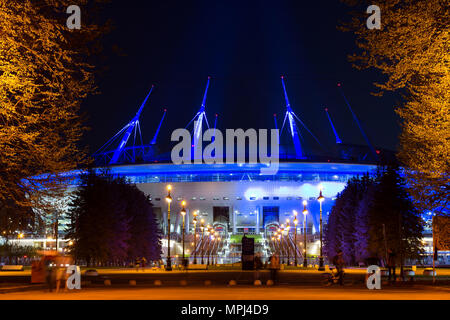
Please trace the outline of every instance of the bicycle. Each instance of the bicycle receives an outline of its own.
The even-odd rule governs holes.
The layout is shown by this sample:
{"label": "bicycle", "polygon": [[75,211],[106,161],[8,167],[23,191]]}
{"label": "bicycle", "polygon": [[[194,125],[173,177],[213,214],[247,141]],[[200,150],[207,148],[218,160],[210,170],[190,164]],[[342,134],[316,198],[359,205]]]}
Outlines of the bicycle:
{"label": "bicycle", "polygon": [[[334,284],[339,284],[339,279],[338,272],[333,272],[334,268],[330,268],[330,272],[324,273],[323,275],[324,279],[322,281],[322,285],[326,286],[330,286]],[[348,286],[353,285],[353,281],[345,278],[345,273],[343,269],[341,275],[343,279],[342,282],[344,286]]]}

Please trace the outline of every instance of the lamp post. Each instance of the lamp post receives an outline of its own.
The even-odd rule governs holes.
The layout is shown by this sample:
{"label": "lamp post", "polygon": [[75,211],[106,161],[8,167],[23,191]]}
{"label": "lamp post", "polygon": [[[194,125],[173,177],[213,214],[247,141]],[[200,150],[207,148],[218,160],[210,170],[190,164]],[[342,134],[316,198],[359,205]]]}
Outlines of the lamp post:
{"label": "lamp post", "polygon": [[[219,234],[217,233],[216,235],[218,243],[217,246],[217,250],[219,249],[219,245],[220,246],[222,250],[221,242],[221,238]],[[218,263],[218,250],[216,253],[216,266]]]}
{"label": "lamp post", "polygon": [[211,237],[210,238],[212,243],[211,248],[210,250],[209,248],[209,254],[211,257],[211,264],[214,264],[214,245],[216,242],[216,238],[213,233],[211,233]]}
{"label": "lamp post", "polygon": [[294,235],[294,260],[295,266],[296,268],[298,264],[297,261],[297,226],[298,222],[297,215],[298,214],[296,210],[293,211],[294,215],[294,224],[295,228]]}
{"label": "lamp post", "polygon": [[194,257],[193,264],[197,264],[197,260],[196,257],[197,253],[196,242],[197,234],[196,230],[197,230],[196,226],[197,222],[197,211],[195,211],[193,215],[194,215],[193,224],[194,222],[194,247],[193,251]]}
{"label": "lamp post", "polygon": [[304,242],[304,252],[303,267],[307,268],[307,239],[306,228],[307,216],[308,212],[306,208],[307,201],[305,199],[303,202],[304,209],[303,210],[304,220],[303,224]]}
{"label": "lamp post", "polygon": [[320,186],[319,189],[320,189],[320,193],[318,198],[316,199],[319,201],[320,207],[320,251],[319,262],[319,266],[318,270],[320,271],[324,271],[325,270],[324,266],[323,255],[323,239],[322,241],[323,229],[322,210],[322,203],[325,199],[322,194],[322,186]]}
{"label": "lamp post", "polygon": [[185,220],[186,212],[185,208],[186,202],[183,200],[181,204],[182,206],[181,212],[182,218],[182,262],[184,266],[186,265],[185,262]]}
{"label": "lamp post", "polygon": [[207,243],[208,243],[207,247],[206,251],[207,249],[206,255],[207,253],[207,264],[209,267],[210,261],[210,242],[211,244],[210,237],[210,225],[207,225],[207,233],[206,231],[207,239]]}
{"label": "lamp post", "polygon": [[280,229],[278,228],[275,233],[275,245],[277,246],[277,250],[279,257],[279,259],[281,259],[281,255],[280,242],[280,237],[279,233]]}
{"label": "lamp post", "polygon": [[170,239],[171,235],[170,228],[171,227],[170,222],[170,205],[172,201],[171,192],[172,188],[171,185],[167,185],[168,195],[166,196],[166,200],[168,204],[168,245],[167,264],[166,271],[172,271],[171,261],[170,250]]}
{"label": "lamp post", "polygon": [[205,230],[204,223],[204,219],[201,219],[201,227],[200,227],[202,232],[201,241],[201,264],[204,264],[204,228]]}
{"label": "lamp post", "polygon": [[290,265],[290,233],[289,235],[290,227],[290,220],[288,219],[286,219],[286,230],[287,234],[286,238],[287,246],[286,244],[287,254],[288,256],[287,265]]}
{"label": "lamp post", "polygon": [[282,224],[280,228],[280,241],[282,256],[282,262],[280,263],[284,264],[284,256],[285,254],[283,246],[283,239],[284,225]]}
{"label": "lamp post", "polygon": [[219,233],[217,232],[215,232],[214,237],[215,241],[215,245],[214,247],[215,249],[213,259],[213,263],[214,261],[216,262],[212,264],[218,265],[217,264],[218,255],[218,251],[220,243]]}
{"label": "lamp post", "polygon": [[279,258],[281,258],[281,255],[279,241],[279,236],[278,232],[275,232],[274,235],[274,243],[275,253],[279,255]]}
{"label": "lamp post", "polygon": [[277,234],[278,246],[278,253],[280,257],[280,260],[283,253],[281,250],[281,236],[278,232]]}

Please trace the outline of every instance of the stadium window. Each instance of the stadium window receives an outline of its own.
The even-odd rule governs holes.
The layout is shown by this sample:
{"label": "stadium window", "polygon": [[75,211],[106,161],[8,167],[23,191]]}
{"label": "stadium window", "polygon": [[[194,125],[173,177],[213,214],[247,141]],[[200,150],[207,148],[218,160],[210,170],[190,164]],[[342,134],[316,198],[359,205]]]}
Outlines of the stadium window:
{"label": "stadium window", "polygon": [[272,198],[274,199],[272,200],[279,200],[279,197],[277,196]]}
{"label": "stadium window", "polygon": [[214,196],[213,200],[219,200],[221,198],[215,197]]}
{"label": "stadium window", "polygon": [[227,197],[223,197],[223,200],[229,200],[229,198]]}
{"label": "stadium window", "polygon": [[256,200],[256,197],[250,197],[249,199],[253,201],[254,200]]}
{"label": "stadium window", "polygon": [[182,201],[184,199],[182,197],[178,197],[177,200],[178,201]]}
{"label": "stadium window", "polygon": [[263,200],[269,200],[271,198],[269,197],[265,196],[267,197],[263,197]]}
{"label": "stadium window", "polygon": [[196,197],[192,197],[191,200],[195,201],[197,198]]}
{"label": "stadium window", "polygon": [[302,197],[298,197],[295,199],[299,200],[302,200]]}
{"label": "stadium window", "polygon": [[317,199],[314,197],[310,197],[309,199],[310,201],[314,201]]}
{"label": "stadium window", "polygon": [[292,197],[288,197],[285,199],[289,200],[292,200]]}
{"label": "stadium window", "polygon": [[205,198],[203,197],[198,198],[201,200],[205,200]]}
{"label": "stadium window", "polygon": [[160,198],[155,198],[155,201],[160,201]]}
{"label": "stadium window", "polygon": [[236,200],[242,200],[242,197],[236,197]]}

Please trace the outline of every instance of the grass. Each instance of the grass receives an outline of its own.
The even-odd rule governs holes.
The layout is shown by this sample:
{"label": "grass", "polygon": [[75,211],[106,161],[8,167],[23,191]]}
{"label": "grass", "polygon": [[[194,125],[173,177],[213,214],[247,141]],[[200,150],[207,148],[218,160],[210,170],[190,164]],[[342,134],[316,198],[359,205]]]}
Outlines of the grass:
{"label": "grass", "polygon": [[[231,235],[230,238],[230,242],[233,243],[241,243],[243,235]],[[255,243],[258,243],[262,241],[262,235],[246,235],[247,238],[253,238],[255,239]]]}

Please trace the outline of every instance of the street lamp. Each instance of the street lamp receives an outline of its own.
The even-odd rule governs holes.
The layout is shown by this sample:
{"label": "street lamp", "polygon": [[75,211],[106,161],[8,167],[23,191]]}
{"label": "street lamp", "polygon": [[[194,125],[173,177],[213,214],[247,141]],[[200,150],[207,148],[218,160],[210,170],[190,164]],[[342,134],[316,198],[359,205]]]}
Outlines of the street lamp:
{"label": "street lamp", "polygon": [[320,207],[320,251],[319,262],[319,266],[318,270],[320,271],[324,271],[325,270],[324,266],[323,255],[323,242],[322,237],[323,231],[322,212],[322,203],[325,199],[322,194],[322,190],[323,188],[321,185],[319,188],[320,192],[319,197],[316,199],[319,201]]}
{"label": "street lamp", "polygon": [[281,239],[281,234],[278,233],[277,236],[278,244],[278,248],[280,259],[282,255]]}
{"label": "street lamp", "polygon": [[281,260],[281,255],[280,242],[280,231],[281,231],[279,227],[275,232],[275,240],[279,240],[277,241],[279,242],[275,241],[275,243],[278,247],[278,254],[280,257],[279,257]]}
{"label": "street lamp", "polygon": [[201,219],[201,224],[200,228],[202,233],[201,240],[201,264],[204,264],[204,228],[205,230],[204,223],[204,219]]}
{"label": "street lamp", "polygon": [[303,210],[304,220],[303,224],[304,242],[304,252],[303,267],[307,268],[307,241],[306,228],[307,216],[308,212],[306,208],[307,201],[305,199],[303,202],[304,209]]}
{"label": "street lamp", "polygon": [[210,263],[210,245],[211,241],[209,240],[211,240],[210,235],[211,234],[210,229],[210,225],[207,225],[207,232],[206,230],[207,242],[208,244],[206,249],[207,251],[206,250],[207,258],[207,265],[211,264]]}
{"label": "street lamp", "polygon": [[298,264],[297,261],[297,226],[298,222],[297,215],[298,214],[296,210],[293,211],[294,215],[294,220],[293,220],[295,228],[294,235],[294,260],[295,266],[296,268]]}
{"label": "street lamp", "polygon": [[290,233],[289,235],[290,227],[290,220],[288,219],[286,219],[286,225],[287,237],[287,241],[286,239],[287,244],[286,249],[287,249],[288,259],[287,264],[290,265]]}
{"label": "street lamp", "polygon": [[197,264],[197,258],[196,260],[197,250],[196,245],[197,231],[196,233],[197,229],[196,227],[197,221],[197,211],[195,211],[193,215],[194,215],[193,224],[194,222],[194,248],[193,252],[194,256],[193,264]]}
{"label": "street lamp", "polygon": [[280,263],[284,264],[284,254],[285,254],[283,246],[283,234],[285,227],[284,229],[284,224],[282,224],[280,228],[280,241],[282,256],[282,262]]}
{"label": "street lamp", "polygon": [[185,263],[185,218],[186,212],[185,208],[186,202],[183,200],[181,204],[182,206],[181,212],[182,218],[182,261],[183,265],[187,265]]}
{"label": "street lamp", "polygon": [[212,243],[211,247],[209,251],[209,256],[211,256],[211,263],[213,266],[214,262],[214,256],[212,251],[214,250],[215,242],[215,238],[214,234],[211,234],[210,239]]}
{"label": "street lamp", "polygon": [[168,194],[166,197],[166,201],[168,205],[168,247],[167,266],[166,271],[172,271],[171,261],[170,250],[170,235],[171,237],[170,228],[170,205],[172,201],[171,193],[172,187],[173,186],[169,185],[167,186]]}
{"label": "street lamp", "polygon": [[218,251],[220,245],[222,249],[221,243],[221,239],[222,240],[219,234],[217,232],[216,234],[217,243],[216,258],[216,266],[218,263]]}
{"label": "street lamp", "polygon": [[218,253],[219,246],[220,244],[220,240],[219,233],[216,231],[214,234],[215,244],[214,249],[215,247],[213,258],[213,262],[214,262],[215,259],[215,263],[213,263],[213,264],[217,265]]}

